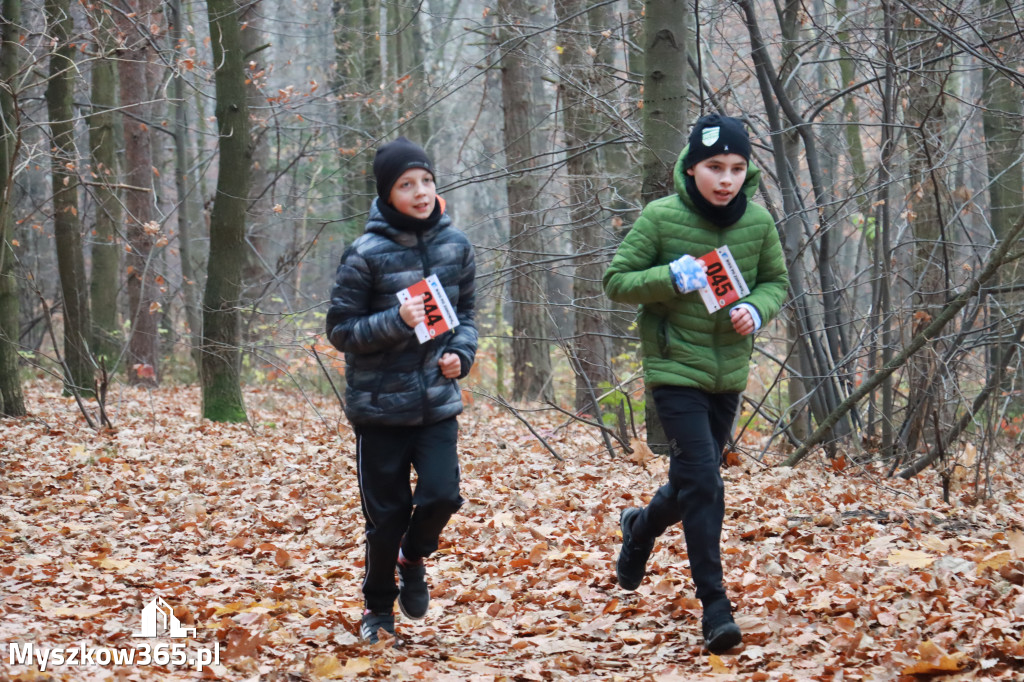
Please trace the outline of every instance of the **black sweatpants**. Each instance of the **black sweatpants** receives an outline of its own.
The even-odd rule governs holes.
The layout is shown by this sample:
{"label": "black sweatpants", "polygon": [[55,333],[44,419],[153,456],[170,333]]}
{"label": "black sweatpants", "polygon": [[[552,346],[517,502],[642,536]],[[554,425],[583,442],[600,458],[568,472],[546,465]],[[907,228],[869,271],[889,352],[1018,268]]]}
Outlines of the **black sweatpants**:
{"label": "black sweatpants", "polygon": [[[464,502],[459,490],[460,477],[457,453],[458,424],[455,417],[434,424],[422,426],[357,426],[355,430],[357,441],[357,466],[362,508],[365,519],[366,544],[365,577],[362,587],[366,607],[376,612],[390,613],[398,594],[395,578],[396,563],[400,546],[406,558],[415,559],[428,556],[437,549],[440,533],[452,515]],[[411,484],[411,469],[418,474],[414,493]]]}
{"label": "black sweatpants", "polygon": [[652,390],[658,414],[670,445],[669,481],[658,490],[648,505],[634,522],[632,528],[638,543],[658,537],[670,526],[681,521],[697,597],[705,606],[725,598],[720,550],[721,533],[724,516],[724,486],[720,472],[722,457],[739,405],[740,393],[711,394],[695,388],[660,386]]}

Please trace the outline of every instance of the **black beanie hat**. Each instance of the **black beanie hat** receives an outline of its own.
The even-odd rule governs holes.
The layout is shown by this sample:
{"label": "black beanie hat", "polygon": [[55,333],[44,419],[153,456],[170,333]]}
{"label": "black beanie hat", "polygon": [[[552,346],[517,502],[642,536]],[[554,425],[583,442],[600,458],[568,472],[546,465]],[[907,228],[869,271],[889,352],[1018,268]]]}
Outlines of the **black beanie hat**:
{"label": "black beanie hat", "polygon": [[683,171],[706,159],[721,154],[737,153],[749,162],[751,151],[751,144],[743,122],[735,118],[712,113],[701,117],[694,125],[689,138],[689,148],[683,163]]}
{"label": "black beanie hat", "polygon": [[413,168],[422,168],[434,174],[432,162],[423,148],[402,136],[391,142],[383,145],[377,149],[373,164],[373,172],[375,177],[378,196],[384,203],[388,202],[392,187],[399,177],[406,171]]}

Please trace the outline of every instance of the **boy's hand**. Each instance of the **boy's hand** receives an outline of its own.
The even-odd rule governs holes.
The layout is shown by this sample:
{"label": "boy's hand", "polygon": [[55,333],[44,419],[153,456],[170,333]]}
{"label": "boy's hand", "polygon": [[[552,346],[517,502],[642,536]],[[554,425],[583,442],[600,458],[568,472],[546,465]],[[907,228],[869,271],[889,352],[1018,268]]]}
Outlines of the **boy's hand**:
{"label": "boy's hand", "polygon": [[706,264],[701,259],[696,259],[689,255],[684,255],[669,263],[674,285],[679,293],[688,293],[701,289],[708,285]]}
{"label": "boy's hand", "polygon": [[442,355],[442,357],[438,360],[438,364],[444,377],[450,379],[458,379],[461,373],[461,359],[457,354],[449,352]]}
{"label": "boy's hand", "polygon": [[423,295],[418,295],[409,299],[400,305],[400,315],[403,320],[411,329],[425,320],[425,307]]}
{"label": "boy's hand", "polygon": [[755,331],[755,324],[753,318],[748,310],[743,307],[736,307],[730,313],[730,318],[736,332],[742,335],[748,335]]}

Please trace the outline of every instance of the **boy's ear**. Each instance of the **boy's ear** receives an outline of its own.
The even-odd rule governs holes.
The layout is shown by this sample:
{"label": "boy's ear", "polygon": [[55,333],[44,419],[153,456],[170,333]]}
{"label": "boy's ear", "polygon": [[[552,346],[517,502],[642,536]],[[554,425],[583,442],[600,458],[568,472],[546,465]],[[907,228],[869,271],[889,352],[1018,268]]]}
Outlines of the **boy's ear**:
{"label": "boy's ear", "polygon": [[691,176],[695,175],[693,167],[691,166],[685,170],[685,173]]}

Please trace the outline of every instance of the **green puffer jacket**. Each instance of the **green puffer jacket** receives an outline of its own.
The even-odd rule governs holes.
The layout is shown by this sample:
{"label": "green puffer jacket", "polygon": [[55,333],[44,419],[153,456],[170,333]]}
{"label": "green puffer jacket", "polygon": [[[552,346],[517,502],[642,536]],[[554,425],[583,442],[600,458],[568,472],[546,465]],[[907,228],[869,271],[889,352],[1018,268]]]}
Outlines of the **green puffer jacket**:
{"label": "green puffer jacket", "polygon": [[[709,314],[698,292],[679,294],[674,288],[668,264],[686,253],[696,258],[727,244],[751,292],[739,301],[755,306],[765,326],[778,312],[786,297],[789,282],[783,251],[774,221],[766,208],[750,202],[739,222],[721,229],[700,216],[686,192],[681,161],[687,152],[684,148],[674,169],[675,194],[649,203],[619,247],[603,279],[605,294],[614,301],[640,305],[638,320],[645,380],[648,386],[669,385],[692,387],[713,393],[742,392],[746,387],[754,336],[742,336],[734,330],[728,313],[734,304]],[[753,164],[749,164],[743,189],[749,200],[756,193],[761,173]]]}

